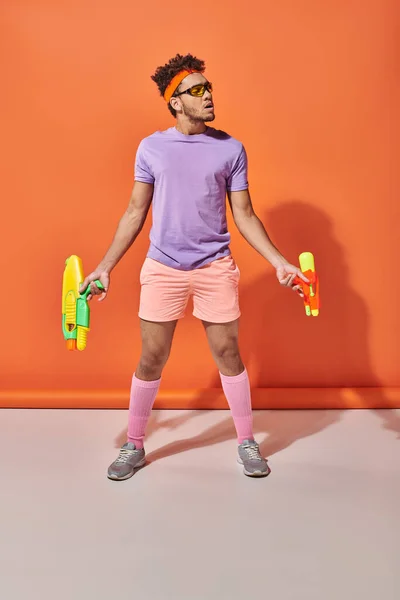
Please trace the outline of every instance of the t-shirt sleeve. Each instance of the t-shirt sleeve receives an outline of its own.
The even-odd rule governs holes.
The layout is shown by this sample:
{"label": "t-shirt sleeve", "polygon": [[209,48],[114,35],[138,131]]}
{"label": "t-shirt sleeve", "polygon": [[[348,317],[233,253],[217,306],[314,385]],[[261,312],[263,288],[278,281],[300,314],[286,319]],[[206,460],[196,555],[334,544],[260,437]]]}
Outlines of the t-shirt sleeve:
{"label": "t-shirt sleeve", "polygon": [[248,180],[248,173],[247,175],[248,166],[247,155],[243,144],[241,150],[236,160],[233,165],[232,171],[227,180],[227,191],[239,191],[244,190],[249,188]]}
{"label": "t-shirt sleeve", "polygon": [[139,145],[136,155],[135,166],[135,173],[134,177],[135,181],[146,183],[154,184],[155,179],[151,169],[146,158],[146,152],[142,141]]}

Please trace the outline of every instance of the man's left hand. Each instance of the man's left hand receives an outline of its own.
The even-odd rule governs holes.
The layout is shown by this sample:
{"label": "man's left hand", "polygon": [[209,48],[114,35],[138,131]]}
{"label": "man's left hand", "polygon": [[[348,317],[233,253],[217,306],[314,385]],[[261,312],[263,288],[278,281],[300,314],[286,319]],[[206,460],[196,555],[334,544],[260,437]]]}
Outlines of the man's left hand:
{"label": "man's left hand", "polygon": [[296,277],[298,277],[306,283],[309,283],[309,281],[298,267],[290,264],[286,264],[276,268],[276,275],[278,280],[280,284],[286,287],[290,287],[294,291],[298,293],[302,297],[304,297],[302,286],[295,282]]}

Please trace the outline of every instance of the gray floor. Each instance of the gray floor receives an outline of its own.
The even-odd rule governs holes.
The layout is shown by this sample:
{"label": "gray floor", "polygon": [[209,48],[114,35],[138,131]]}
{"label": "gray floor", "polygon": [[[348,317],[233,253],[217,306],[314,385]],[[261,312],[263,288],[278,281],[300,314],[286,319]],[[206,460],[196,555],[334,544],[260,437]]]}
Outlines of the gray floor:
{"label": "gray floor", "polygon": [[234,431],[227,411],[201,412],[163,411],[152,414],[147,445],[150,464],[126,482],[110,482],[104,475],[125,435],[127,411],[1,410],[0,417],[1,472],[1,524],[0,587],[3,600],[105,600],[129,598],[144,600],[230,600],[253,597],[278,600],[398,600],[400,591],[400,411],[268,411],[255,413],[255,429],[263,450],[270,456],[271,475],[267,479],[253,480],[245,477],[236,463]]}

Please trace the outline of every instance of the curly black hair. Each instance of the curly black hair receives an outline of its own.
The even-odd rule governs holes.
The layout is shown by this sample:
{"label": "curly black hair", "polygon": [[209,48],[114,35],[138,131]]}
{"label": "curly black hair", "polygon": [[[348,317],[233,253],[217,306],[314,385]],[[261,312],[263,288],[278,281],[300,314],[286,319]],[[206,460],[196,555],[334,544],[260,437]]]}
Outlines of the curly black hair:
{"label": "curly black hair", "polygon": [[[205,62],[195,57],[191,54],[183,55],[178,54],[173,58],[172,58],[163,66],[159,66],[151,77],[151,78],[157,85],[161,96],[163,96],[169,84],[176,75],[184,69],[198,71],[202,73],[205,71]],[[170,103],[168,103],[168,107],[172,115],[176,118],[176,112],[172,107]]]}

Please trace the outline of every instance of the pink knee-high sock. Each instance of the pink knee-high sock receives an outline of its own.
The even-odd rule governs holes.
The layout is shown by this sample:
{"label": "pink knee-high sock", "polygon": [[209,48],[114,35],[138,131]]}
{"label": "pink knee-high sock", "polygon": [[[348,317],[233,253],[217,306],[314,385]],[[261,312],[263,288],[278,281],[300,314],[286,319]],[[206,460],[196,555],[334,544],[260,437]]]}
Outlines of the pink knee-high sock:
{"label": "pink knee-high sock", "polygon": [[144,443],[145,431],[158,390],[160,386],[161,379],[153,381],[144,381],[137,378],[134,373],[132,380],[129,409],[128,432],[128,442],[134,443],[137,449],[143,448]]}
{"label": "pink knee-high sock", "polygon": [[223,389],[230,407],[236,430],[239,444],[248,439],[254,441],[252,425],[253,424],[252,413],[250,385],[246,368],[240,375],[231,377],[220,374]]}

